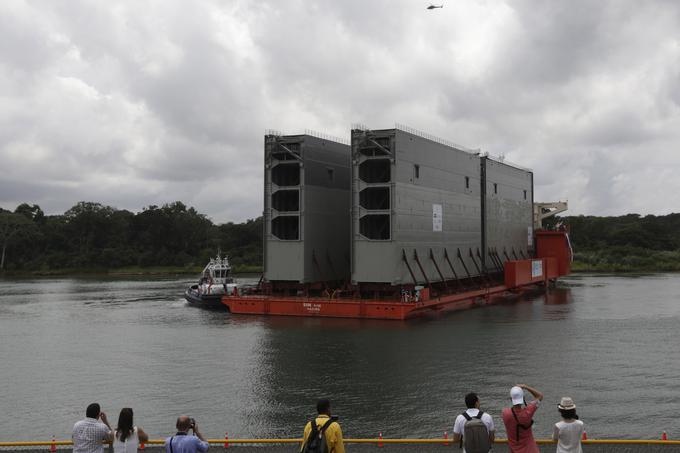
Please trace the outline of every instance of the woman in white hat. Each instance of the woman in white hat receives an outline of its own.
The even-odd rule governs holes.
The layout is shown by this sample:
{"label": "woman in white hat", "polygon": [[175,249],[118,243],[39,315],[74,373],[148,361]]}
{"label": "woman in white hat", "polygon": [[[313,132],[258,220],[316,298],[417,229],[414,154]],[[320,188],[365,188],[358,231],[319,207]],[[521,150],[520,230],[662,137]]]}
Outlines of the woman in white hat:
{"label": "woman in white hat", "polygon": [[554,425],[553,440],[557,440],[557,453],[582,453],[581,441],[584,429],[584,425],[576,413],[576,406],[571,397],[562,397],[558,407],[562,420]]}

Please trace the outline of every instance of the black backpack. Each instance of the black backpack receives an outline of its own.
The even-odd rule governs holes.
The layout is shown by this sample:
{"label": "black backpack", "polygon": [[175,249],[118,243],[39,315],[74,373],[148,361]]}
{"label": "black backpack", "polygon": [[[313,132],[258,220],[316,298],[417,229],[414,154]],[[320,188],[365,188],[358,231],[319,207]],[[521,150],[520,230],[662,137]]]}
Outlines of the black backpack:
{"label": "black backpack", "polygon": [[311,430],[303,447],[300,453],[328,453],[328,448],[325,437],[325,432],[330,425],[337,420],[337,417],[330,417],[323,426],[319,430],[314,417],[310,422]]}

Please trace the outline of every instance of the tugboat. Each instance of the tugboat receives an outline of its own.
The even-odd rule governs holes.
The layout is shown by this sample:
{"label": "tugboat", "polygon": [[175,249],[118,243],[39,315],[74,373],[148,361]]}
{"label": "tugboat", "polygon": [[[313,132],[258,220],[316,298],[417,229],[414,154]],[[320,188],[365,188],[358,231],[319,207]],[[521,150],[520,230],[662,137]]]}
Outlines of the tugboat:
{"label": "tugboat", "polygon": [[203,270],[199,282],[186,289],[184,296],[187,301],[190,305],[206,308],[219,309],[227,308],[221,302],[222,295],[231,294],[236,286],[231,275],[231,268],[227,256],[221,259],[219,251],[216,258],[210,260]]}

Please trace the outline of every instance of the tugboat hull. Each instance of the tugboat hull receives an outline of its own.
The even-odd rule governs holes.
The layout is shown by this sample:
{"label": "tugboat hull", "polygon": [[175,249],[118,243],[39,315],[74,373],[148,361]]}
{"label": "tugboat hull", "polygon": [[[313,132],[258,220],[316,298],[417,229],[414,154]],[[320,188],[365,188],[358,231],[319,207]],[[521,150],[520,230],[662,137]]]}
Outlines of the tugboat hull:
{"label": "tugboat hull", "polygon": [[191,289],[187,289],[184,294],[184,297],[188,303],[190,305],[202,308],[220,310],[224,310],[228,308],[225,305],[221,303],[222,294],[200,295],[195,292]]}

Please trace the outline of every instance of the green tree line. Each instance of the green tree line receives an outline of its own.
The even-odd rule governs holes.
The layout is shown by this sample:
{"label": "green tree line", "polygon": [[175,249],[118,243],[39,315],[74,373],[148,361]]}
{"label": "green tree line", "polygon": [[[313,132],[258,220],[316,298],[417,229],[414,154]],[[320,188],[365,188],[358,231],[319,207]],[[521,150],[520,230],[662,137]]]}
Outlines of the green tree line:
{"label": "green tree line", "polygon": [[680,271],[680,214],[676,213],[662,216],[630,214],[622,216],[605,217],[587,216],[567,216],[550,219],[550,224],[562,222],[569,226],[574,255],[574,270],[608,271]]}
{"label": "green tree line", "polygon": [[[219,250],[229,255],[236,272],[260,271],[262,262],[262,217],[241,223],[216,224],[202,214],[178,201],[161,206],[149,206],[136,213],[92,202],[80,202],[61,215],[45,215],[38,205],[21,204],[13,212],[0,209],[0,268],[12,272],[61,272],[127,269],[154,269],[198,271]],[[680,213],[662,216],[631,214],[617,217],[567,216],[548,219],[548,227],[560,221],[568,225],[575,256],[574,269],[601,271],[680,271]]]}
{"label": "green tree line", "polygon": [[92,202],[80,202],[61,215],[45,215],[38,205],[21,204],[13,212],[0,209],[0,270],[19,272],[54,272],[111,270],[115,269],[154,268],[194,271],[199,270],[220,250],[229,255],[232,266],[236,272],[260,271],[262,261],[262,218],[254,219],[241,223],[214,224],[208,217],[179,201],[161,206],[147,206],[139,214]]}

